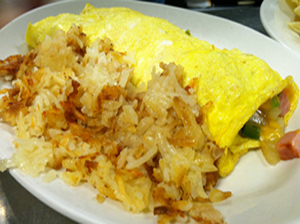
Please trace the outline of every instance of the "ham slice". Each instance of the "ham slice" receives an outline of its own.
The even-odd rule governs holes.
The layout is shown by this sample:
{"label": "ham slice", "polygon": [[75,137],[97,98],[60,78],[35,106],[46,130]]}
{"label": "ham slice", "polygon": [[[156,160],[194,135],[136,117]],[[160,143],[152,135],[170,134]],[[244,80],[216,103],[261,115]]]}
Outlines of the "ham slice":
{"label": "ham slice", "polygon": [[298,130],[286,133],[279,141],[276,145],[276,148],[279,153],[281,159],[283,160],[287,160],[300,157],[300,129],[298,129]]}
{"label": "ham slice", "polygon": [[280,104],[279,108],[281,111],[280,116],[284,117],[289,110],[291,105],[291,104],[286,93],[284,91],[280,94],[279,98]]}

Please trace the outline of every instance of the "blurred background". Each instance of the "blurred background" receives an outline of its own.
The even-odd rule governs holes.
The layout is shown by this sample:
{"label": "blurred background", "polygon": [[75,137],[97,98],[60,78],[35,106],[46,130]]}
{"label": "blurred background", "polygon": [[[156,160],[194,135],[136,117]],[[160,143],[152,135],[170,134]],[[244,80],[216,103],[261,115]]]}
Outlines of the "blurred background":
{"label": "blurred background", "polygon": [[[196,9],[199,11],[211,10],[222,7],[248,6],[260,6],[263,0],[142,0],[145,1],[154,2],[158,4],[163,4],[170,5],[178,7]],[[54,2],[63,1],[64,0],[0,0],[0,29],[12,20],[22,14],[30,10],[40,6]]]}

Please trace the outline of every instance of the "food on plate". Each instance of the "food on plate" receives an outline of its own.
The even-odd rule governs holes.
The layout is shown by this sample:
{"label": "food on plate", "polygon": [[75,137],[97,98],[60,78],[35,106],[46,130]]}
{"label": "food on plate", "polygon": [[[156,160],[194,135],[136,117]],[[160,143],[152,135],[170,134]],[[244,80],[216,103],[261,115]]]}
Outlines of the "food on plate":
{"label": "food on plate", "polygon": [[119,201],[127,211],[137,213],[150,211],[160,217],[159,223],[166,223],[170,221],[187,221],[191,218],[211,223],[224,223],[222,214],[213,207],[211,203],[221,201],[231,196],[231,192],[223,192],[215,188],[218,178],[218,169],[214,164],[224,151],[207,138],[207,134],[203,127],[203,108],[197,102],[197,96],[192,88],[184,88],[182,80],[183,67],[174,63],[160,63],[161,72],[153,72],[145,90],[145,83],[135,87],[131,81],[135,65],[134,55],[113,50],[113,43],[107,38],[97,40],[88,47],[86,37],[81,28],[74,25],[68,32],[58,31],[54,38],[46,37],[44,41],[23,57],[18,55],[12,56],[1,62],[0,71],[7,80],[11,80],[12,88],[0,90],[4,95],[0,101],[0,117],[6,122],[15,127],[17,137],[14,143],[16,151],[11,159],[1,161],[2,169],[17,167],[32,176],[44,175],[44,181],[51,181],[57,177],[74,186],[86,182],[98,189],[97,200],[102,203],[107,198]]}
{"label": "food on plate", "polygon": [[288,133],[282,138],[279,141],[276,145],[276,148],[279,153],[281,159],[284,160],[288,160],[294,158],[299,158],[300,156],[300,130],[296,130]]}
{"label": "food on plate", "polygon": [[14,142],[16,150],[12,158],[0,161],[0,170],[17,167],[32,176],[44,175],[44,181],[51,181],[59,177],[67,183],[75,186],[86,181],[98,190],[97,199],[101,203],[107,198],[121,202],[125,210],[137,213],[150,211],[159,217],[158,223],[167,223],[171,221],[188,222],[192,219],[206,223],[224,223],[222,214],[213,207],[212,203],[227,199],[232,193],[218,190],[216,185],[221,175],[225,177],[232,171],[239,158],[250,149],[261,148],[266,159],[271,165],[283,160],[299,157],[299,130],[284,134],[284,128],[297,106],[300,91],[292,77],[282,78],[261,59],[237,50],[219,49],[205,41],[199,40],[187,32],[162,19],[147,16],[127,8],[95,8],[88,3],[80,15],[62,14],[56,17],[49,17],[35,24],[29,24],[26,35],[26,42],[34,48],[26,55],[13,55],[0,62],[0,73],[13,87],[0,90],[3,96],[0,100],[0,118],[15,128],[17,138]]}
{"label": "food on plate", "polygon": [[294,21],[290,22],[288,22],[289,27],[298,34],[300,34],[300,23],[299,19],[300,13],[300,1],[296,0],[288,0],[288,1],[293,8],[294,14],[295,12],[295,17]]}
{"label": "food on plate", "polygon": [[[210,140],[215,141],[218,146],[224,150],[224,154],[217,162],[220,176],[226,176],[231,172],[241,156],[251,149],[261,147],[266,158],[271,164],[276,164],[280,159],[275,147],[277,141],[282,137],[284,128],[297,106],[299,95],[298,87],[290,76],[283,80],[277,72],[273,70],[262,60],[252,55],[246,54],[236,49],[230,50],[221,50],[205,41],[200,40],[190,35],[183,30],[162,19],[147,16],[127,8],[95,8],[88,3],[80,15],[68,14],[61,14],[55,17],[49,17],[34,24],[29,24],[26,36],[26,40],[29,45],[34,47],[40,42],[44,40],[46,34],[51,36],[59,29],[68,30],[72,24],[83,24],[83,30],[87,35],[88,45],[97,38],[107,37],[111,39],[116,50],[124,52],[131,51],[135,52],[135,62],[132,81],[136,86],[151,79],[151,73],[154,67],[159,71],[159,62],[165,63],[174,62],[184,67],[183,80],[183,85],[194,89],[198,97],[198,103],[207,108],[203,113],[206,126],[210,134]],[[274,104],[278,98],[282,99],[280,103]],[[282,105],[286,105],[285,110],[281,113]]]}

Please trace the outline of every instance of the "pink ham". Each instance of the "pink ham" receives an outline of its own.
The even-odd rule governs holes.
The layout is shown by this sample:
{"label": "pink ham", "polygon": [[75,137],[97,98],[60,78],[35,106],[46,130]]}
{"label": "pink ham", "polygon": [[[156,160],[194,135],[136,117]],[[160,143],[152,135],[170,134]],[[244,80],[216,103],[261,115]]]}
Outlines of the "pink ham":
{"label": "pink ham", "polygon": [[289,100],[287,94],[283,91],[279,96],[280,105],[279,108],[281,111],[280,116],[284,117],[289,110],[291,105]]}
{"label": "pink ham", "polygon": [[298,129],[298,130],[286,133],[279,141],[276,145],[276,148],[279,153],[281,159],[283,160],[287,160],[300,157],[300,129]]}

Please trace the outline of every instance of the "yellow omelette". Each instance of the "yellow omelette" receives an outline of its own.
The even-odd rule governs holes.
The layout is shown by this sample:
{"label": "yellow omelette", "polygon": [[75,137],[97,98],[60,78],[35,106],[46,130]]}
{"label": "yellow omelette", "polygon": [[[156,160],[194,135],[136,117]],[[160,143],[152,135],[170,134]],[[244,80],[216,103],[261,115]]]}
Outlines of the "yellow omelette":
{"label": "yellow omelette", "polygon": [[150,79],[153,67],[159,68],[159,62],[181,64],[184,68],[184,85],[191,85],[196,91],[200,106],[210,104],[210,108],[205,110],[204,119],[212,138],[225,153],[219,160],[217,165],[221,176],[226,176],[232,171],[239,158],[250,149],[260,147],[260,141],[242,137],[238,134],[242,127],[263,103],[285,90],[291,104],[289,111],[284,118],[286,124],[296,108],[299,96],[299,90],[292,77],[284,79],[265,62],[257,57],[244,53],[237,49],[229,50],[217,48],[205,41],[197,39],[164,19],[146,16],[136,11],[126,8],[95,8],[88,3],[80,15],[68,14],[61,14],[55,17],[49,17],[34,24],[29,24],[26,36],[26,40],[29,45],[34,47],[48,35],[53,36],[58,29],[68,31],[72,24],[82,25],[90,44],[98,38],[108,37],[112,40],[115,50],[125,52],[135,52],[135,58],[136,62],[133,77],[133,83],[137,85]]}

